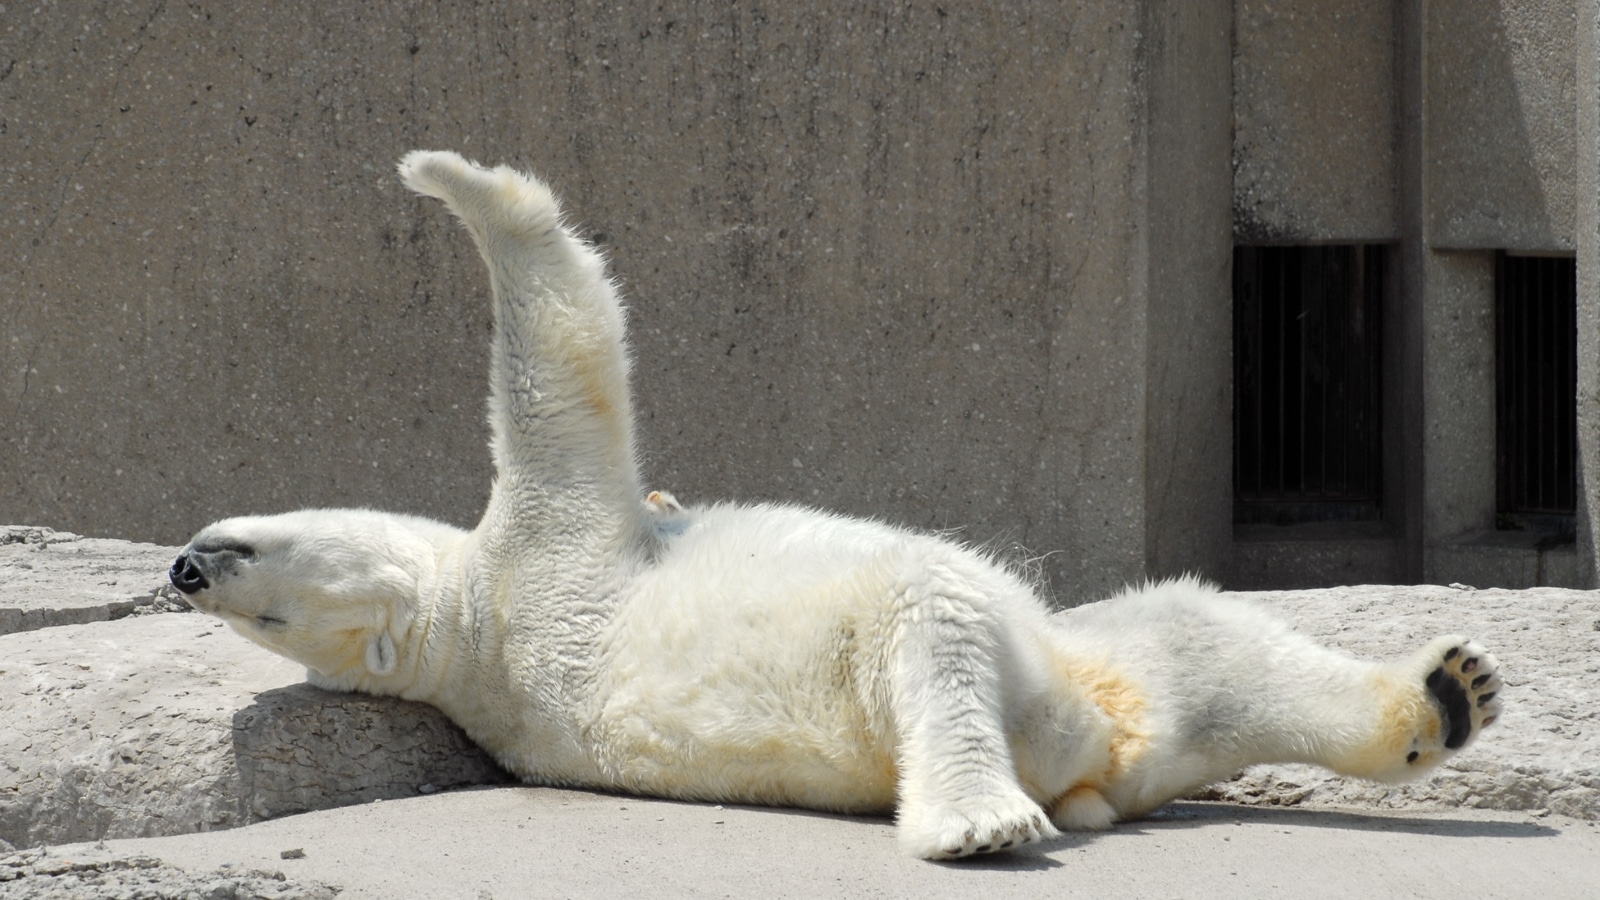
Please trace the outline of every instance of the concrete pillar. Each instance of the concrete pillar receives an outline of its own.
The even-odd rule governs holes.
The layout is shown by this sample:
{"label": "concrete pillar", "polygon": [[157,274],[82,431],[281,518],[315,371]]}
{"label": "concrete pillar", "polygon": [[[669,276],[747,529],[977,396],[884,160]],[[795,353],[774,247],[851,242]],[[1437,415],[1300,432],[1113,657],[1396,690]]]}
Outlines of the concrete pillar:
{"label": "concrete pillar", "polygon": [[1385,443],[1392,448],[1385,465],[1386,514],[1397,536],[1395,581],[1414,584],[1423,577],[1425,455],[1424,450],[1424,374],[1426,341],[1423,314],[1427,284],[1428,242],[1424,225],[1426,204],[1425,145],[1425,0],[1396,0],[1394,5],[1396,42],[1395,69],[1398,152],[1396,170],[1399,230],[1393,314],[1387,326],[1384,366],[1386,388],[1392,395],[1384,410]]}
{"label": "concrete pillar", "polygon": [[1227,0],[1151,0],[1143,8],[1142,64],[1145,75],[1144,149],[1134,201],[1141,225],[1134,273],[1146,310],[1144,376],[1146,382],[1143,527],[1145,575],[1160,578],[1190,572],[1221,580],[1232,564],[1232,369],[1232,214],[1231,129],[1232,3]]}
{"label": "concrete pillar", "polygon": [[1600,519],[1600,0],[1578,0],[1577,56],[1576,243],[1577,259],[1578,383],[1577,401],[1579,458],[1578,556],[1583,585],[1592,589],[1600,586],[1596,560],[1600,557],[1600,540],[1595,523]]}

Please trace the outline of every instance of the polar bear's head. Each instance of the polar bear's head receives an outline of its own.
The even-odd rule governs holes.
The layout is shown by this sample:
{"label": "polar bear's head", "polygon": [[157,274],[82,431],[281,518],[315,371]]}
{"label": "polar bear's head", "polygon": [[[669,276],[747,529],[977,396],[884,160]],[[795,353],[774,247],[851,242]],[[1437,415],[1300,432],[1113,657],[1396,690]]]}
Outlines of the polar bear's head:
{"label": "polar bear's head", "polygon": [[171,567],[170,579],[196,609],[220,617],[246,638],[308,667],[323,686],[375,688],[374,681],[396,673],[406,639],[437,576],[440,547],[458,530],[425,520],[360,510],[312,510],[272,516],[231,518],[212,524],[196,534]]}

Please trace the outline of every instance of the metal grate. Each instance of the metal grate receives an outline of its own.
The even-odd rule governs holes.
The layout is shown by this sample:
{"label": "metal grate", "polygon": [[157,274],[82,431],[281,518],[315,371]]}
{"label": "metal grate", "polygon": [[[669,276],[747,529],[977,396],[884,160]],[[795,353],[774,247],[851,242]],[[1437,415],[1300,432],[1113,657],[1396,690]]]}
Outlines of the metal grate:
{"label": "metal grate", "polygon": [[1572,533],[1576,493],[1576,264],[1572,258],[1514,256],[1501,252],[1496,263],[1497,524],[1500,528]]}
{"label": "metal grate", "polygon": [[1236,522],[1286,524],[1297,522],[1373,520],[1381,516],[1381,315],[1387,256],[1384,245],[1236,247],[1234,258],[1234,479]]}

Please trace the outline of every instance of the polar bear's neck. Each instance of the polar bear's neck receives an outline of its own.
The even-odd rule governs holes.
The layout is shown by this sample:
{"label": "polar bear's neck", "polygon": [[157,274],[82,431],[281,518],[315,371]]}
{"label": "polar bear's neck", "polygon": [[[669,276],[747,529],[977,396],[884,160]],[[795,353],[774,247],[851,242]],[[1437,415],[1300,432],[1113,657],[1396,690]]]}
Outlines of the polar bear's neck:
{"label": "polar bear's neck", "polygon": [[584,686],[592,685],[597,635],[614,616],[621,588],[644,550],[642,507],[636,502],[627,505],[628,516],[608,515],[605,509],[565,510],[550,516],[501,515],[510,504],[526,510],[527,498],[508,497],[501,483],[480,526],[455,549],[441,554],[438,577],[433,585],[421,585],[417,617],[403,655],[410,664],[394,694],[436,706],[507,766],[522,776],[539,775],[548,767],[567,774],[582,772],[592,765],[583,743]]}

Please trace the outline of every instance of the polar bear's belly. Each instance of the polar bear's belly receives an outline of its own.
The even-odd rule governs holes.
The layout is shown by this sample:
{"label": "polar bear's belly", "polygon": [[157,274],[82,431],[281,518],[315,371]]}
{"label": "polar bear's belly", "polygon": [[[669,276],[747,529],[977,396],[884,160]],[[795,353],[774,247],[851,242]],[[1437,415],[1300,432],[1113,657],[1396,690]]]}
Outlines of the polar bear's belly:
{"label": "polar bear's belly", "polygon": [[896,798],[896,777],[891,743],[868,736],[848,712],[824,710],[809,719],[790,710],[773,710],[770,718],[763,718],[758,708],[743,714],[730,710],[728,702],[743,698],[705,693],[682,704],[669,716],[663,716],[653,700],[641,708],[613,704],[608,710],[608,746],[603,757],[617,787],[646,794],[701,800],[799,806],[857,813],[892,812]]}
{"label": "polar bear's belly", "polygon": [[807,578],[807,566],[762,554],[683,556],[643,580],[607,639],[601,669],[593,752],[619,788],[685,798],[802,806],[857,812],[890,812],[896,802],[895,742],[884,663],[889,631],[881,621],[886,591],[867,567],[843,577]]}

